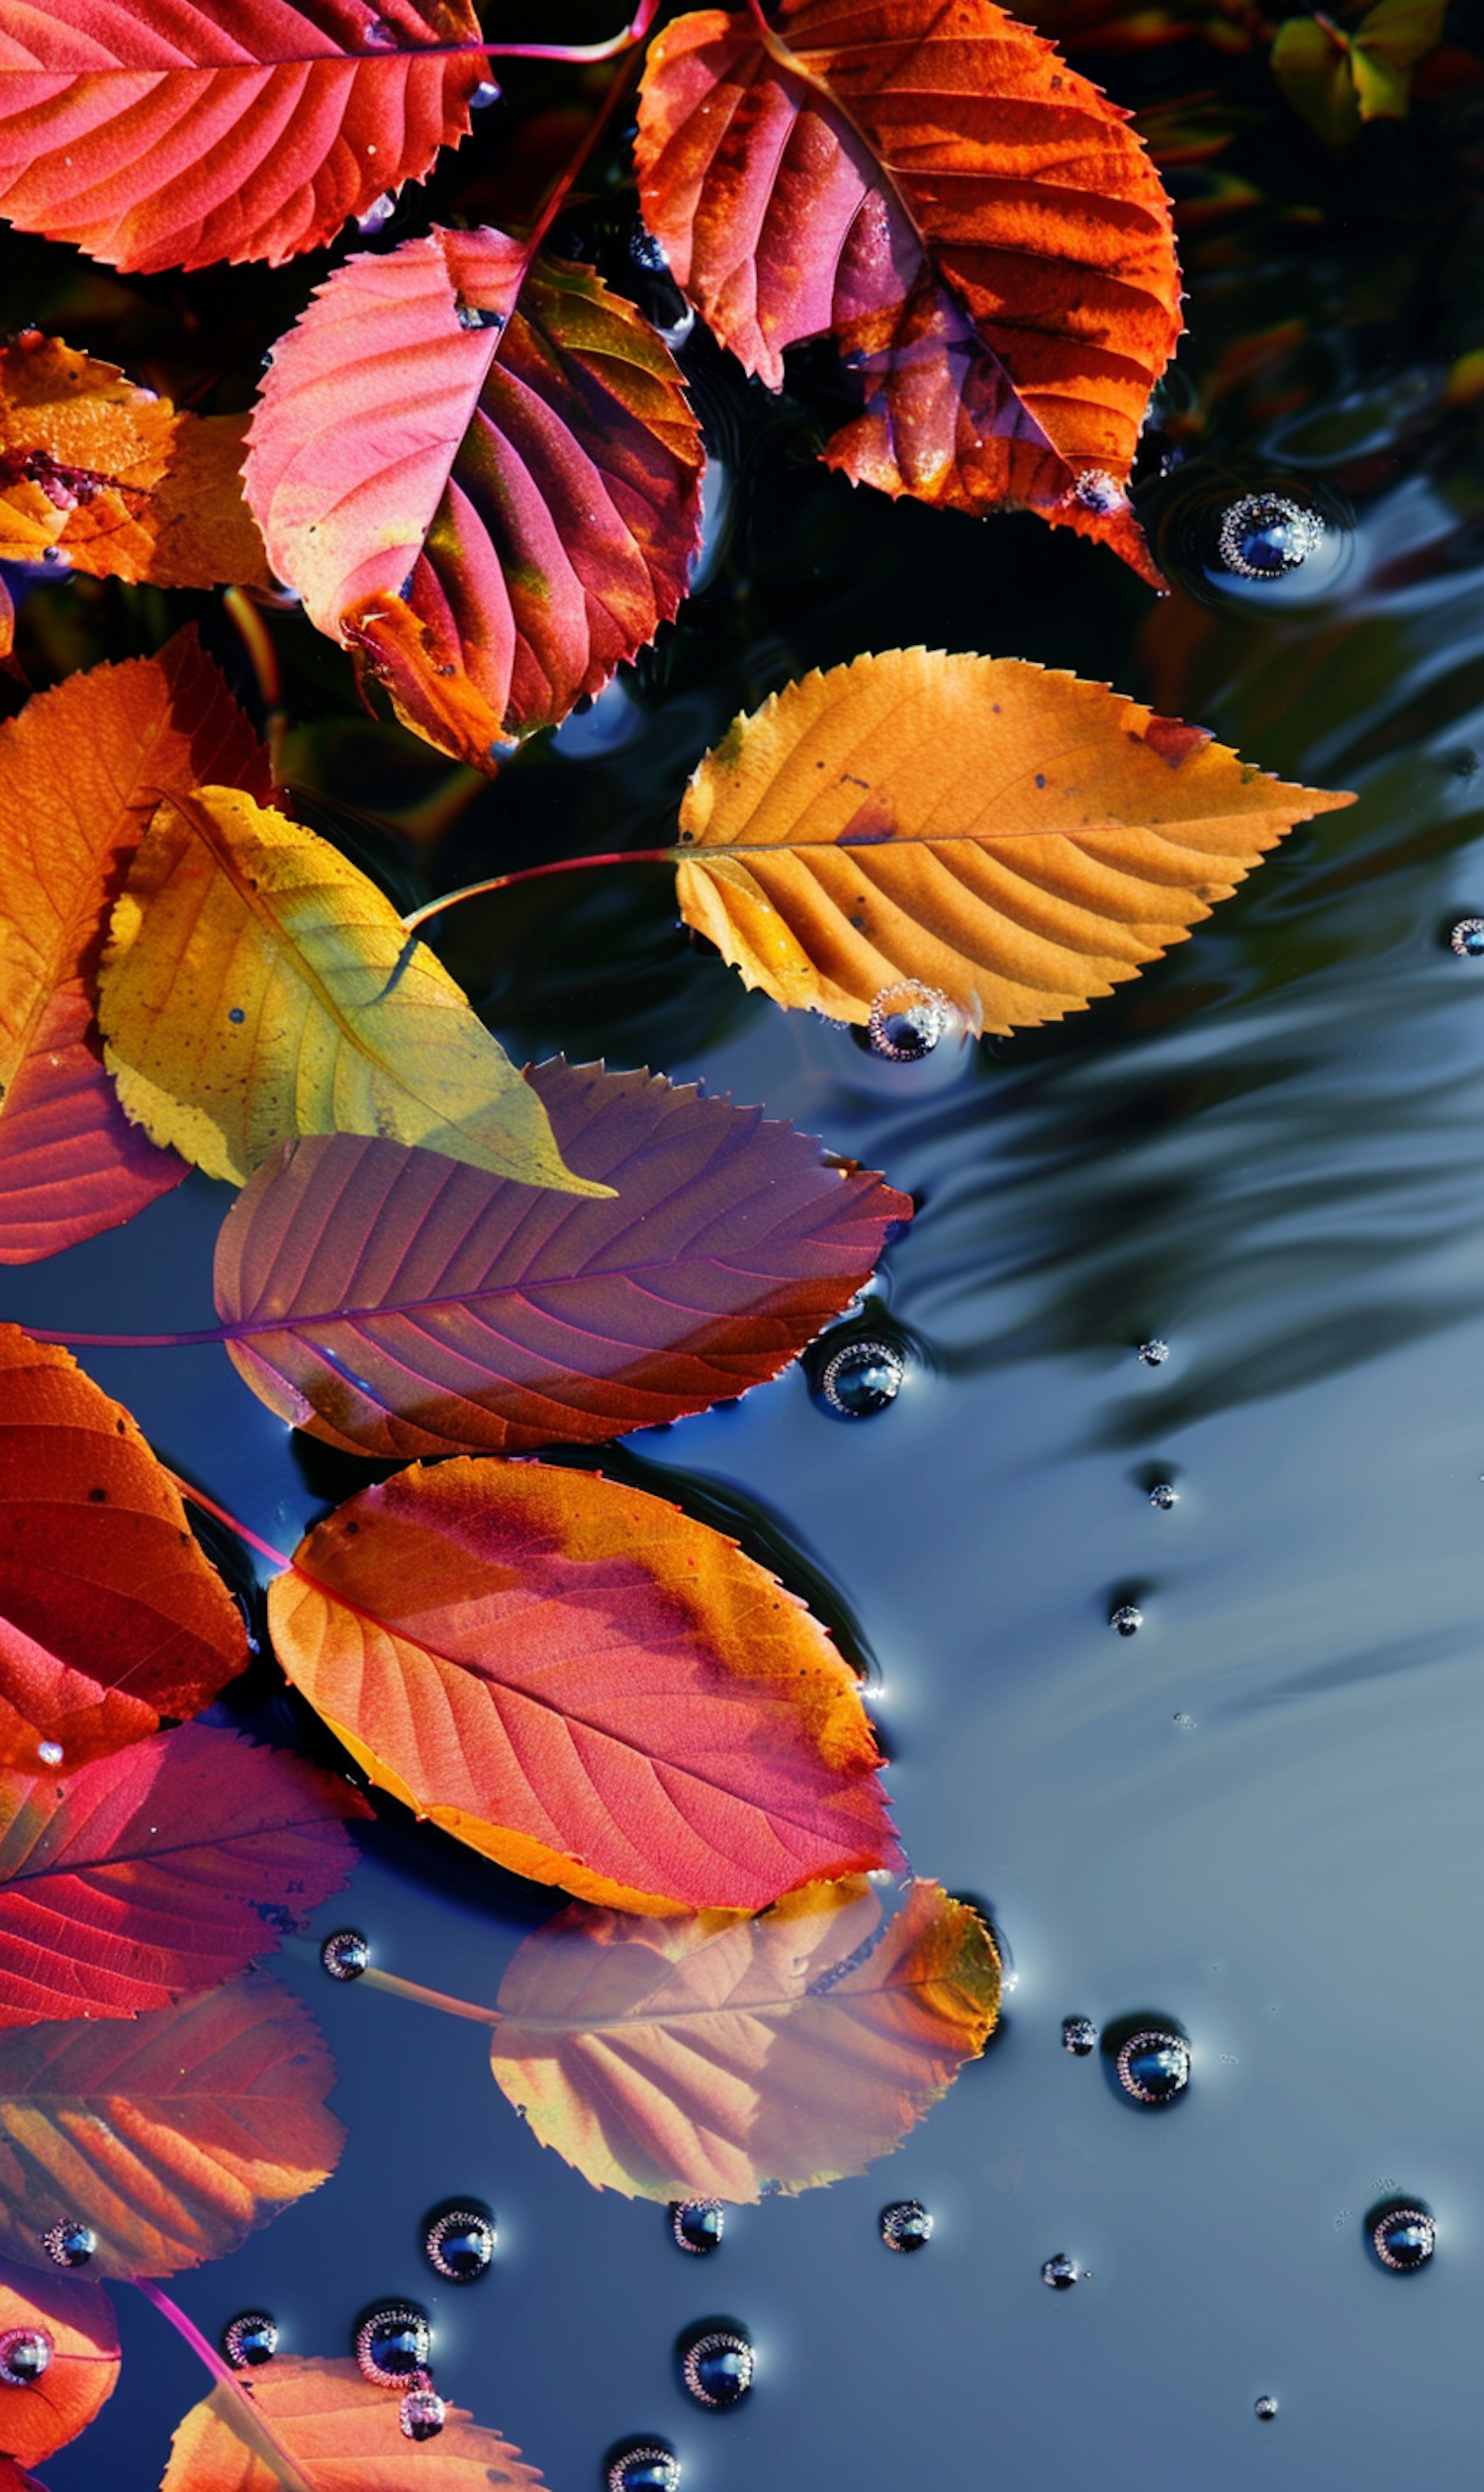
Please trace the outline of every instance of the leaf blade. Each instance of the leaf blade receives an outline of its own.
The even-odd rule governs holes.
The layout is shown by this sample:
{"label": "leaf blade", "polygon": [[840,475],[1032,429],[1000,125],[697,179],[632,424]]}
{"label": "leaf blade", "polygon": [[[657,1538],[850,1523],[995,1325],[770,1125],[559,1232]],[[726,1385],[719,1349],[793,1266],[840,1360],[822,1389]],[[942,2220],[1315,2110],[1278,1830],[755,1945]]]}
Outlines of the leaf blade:
{"label": "leaf blade", "polygon": [[[411,2451],[398,2424],[397,2400],[362,2378],[354,2361],[281,2355],[243,2386],[312,2492],[405,2492]],[[174,2436],[161,2492],[280,2492],[280,2480],[265,2456],[245,2445],[238,2398],[222,2386],[185,2416]],[[426,2492],[540,2492],[541,2478],[502,2437],[450,2402],[442,2432],[415,2459]]]}
{"label": "leaf blade", "polygon": [[[101,2286],[81,2276],[38,2274],[0,2260],[0,2334],[15,2329],[43,2329],[51,2340],[51,2355],[45,2371],[19,2394],[8,2391],[0,2399],[0,2427],[9,2459],[31,2466],[78,2437],[94,2419],[116,2387],[120,2369],[119,2338],[111,2305]],[[0,2488],[5,2484],[4,2468],[0,2463]]]}

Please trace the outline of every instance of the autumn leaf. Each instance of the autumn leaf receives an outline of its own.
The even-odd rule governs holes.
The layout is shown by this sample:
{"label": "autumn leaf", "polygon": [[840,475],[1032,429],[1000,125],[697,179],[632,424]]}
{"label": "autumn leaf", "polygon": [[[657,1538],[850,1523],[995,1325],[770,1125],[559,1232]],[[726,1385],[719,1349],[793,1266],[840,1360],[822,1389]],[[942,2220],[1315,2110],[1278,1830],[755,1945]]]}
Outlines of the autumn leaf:
{"label": "autumn leaf", "polygon": [[9,2457],[0,2457],[0,2492],[46,2492],[46,2487],[40,2483],[39,2479],[21,2469]]}
{"label": "autumn leaf", "polygon": [[[29,2465],[45,2458],[85,2431],[114,2391],[120,2371],[119,2340],[111,2302],[101,2286],[87,2278],[57,2273],[43,2275],[0,2259],[0,2340],[14,2330],[38,2332],[49,2341],[49,2358],[38,2377],[20,2382],[0,2378],[0,2442],[11,2459]],[[0,2467],[0,2492],[5,2492],[5,2474]]]}
{"label": "autumn leaf", "polygon": [[878,1263],[889,1223],[911,1218],[911,1202],[873,1176],[829,1160],[790,1128],[641,1071],[621,1075],[554,1061],[527,1075],[546,1108],[564,1160],[615,1188],[603,1203],[512,1185],[430,1153],[379,1140],[337,1136],[293,1144],[256,1173],[225,1222],[217,1244],[216,1296],[233,1365],[264,1402],[289,1422],[349,1450],[393,1459],[462,1450],[520,1450],[559,1439],[600,1440],[700,1409],[775,1375],[862,1287]]}
{"label": "autumn leaf", "polygon": [[913,1881],[893,1918],[864,1879],[806,1888],[757,1919],[720,1924],[714,1914],[658,1922],[574,1904],[520,1944],[501,1985],[491,2059],[496,2079],[542,2145],[552,2147],[597,2187],[668,2201],[707,2197],[750,2204],[765,2194],[794,2193],[858,2171],[896,2146],[983,2046],[998,2014],[999,1962],[979,1916],[929,1882]]}
{"label": "autumn leaf", "polygon": [[245,488],[277,569],[323,631],[346,641],[389,692],[403,722],[456,758],[490,771],[504,739],[561,719],[581,695],[595,693],[679,606],[698,535],[701,447],[677,365],[653,329],[589,269],[540,258],[527,271],[527,246],[492,230],[434,231],[383,255],[358,255],[333,272],[277,349],[252,422]]}
{"label": "autumn leaf", "polygon": [[777,391],[786,347],[831,334],[860,386],[865,412],[834,434],[822,455],[854,481],[973,513],[1017,507],[1105,542],[1159,583],[1125,489],[1151,390],[1180,334],[1179,283],[1168,201],[1126,113],[1065,64],[1049,41],[981,0],[785,0],[767,44],[754,17],[707,9],[671,22],[649,46],[636,147],[643,212],[677,279],[720,341]]}
{"label": "autumn leaf", "polygon": [[50,1747],[67,1772],[158,1729],[162,1715],[180,1719],[200,1711],[246,1664],[246,1632],[237,1607],[190,1533],[180,1496],[129,1414],[82,1373],[64,1349],[36,1343],[12,1326],[0,1324],[0,1765],[33,1775]]}
{"label": "autumn leaf", "polygon": [[154,657],[93,668],[31,699],[17,718],[0,725],[0,1263],[35,1260],[129,1219],[185,1175],[185,1160],[158,1148],[123,1114],[105,1069],[95,1017],[97,971],[107,913],[160,793],[186,792],[202,779],[268,794],[267,765],[249,725],[189,626]]}
{"label": "autumn leaf", "polygon": [[1272,69],[1289,102],[1327,146],[1341,150],[1354,139],[1362,124],[1376,119],[1404,119],[1409,111],[1413,68],[1442,41],[1447,0],[1377,0],[1350,34],[1324,13],[1286,20],[1278,27],[1271,53]]}
{"label": "autumn leaf", "polygon": [[472,0],[46,0],[43,9],[12,0],[0,21],[0,212],[23,231],[43,233],[125,269],[151,271],[260,258],[276,264],[331,240],[344,223],[430,170],[441,147],[468,134],[470,99],[488,74]]}
{"label": "autumn leaf", "polygon": [[642,1913],[708,1907],[755,1908],[816,1877],[896,1864],[899,1857],[875,1772],[879,1757],[852,1674],[805,1608],[730,1540],[653,1496],[582,1471],[462,1458],[364,1490],[308,1535],[268,1597],[274,1647],[287,1674],[379,1787],[517,1874]]}
{"label": "autumn leaf", "polygon": [[331,2174],[345,2134],[324,2103],[334,2078],[333,2064],[309,2008],[271,1977],[254,1971],[227,1986],[129,2021],[49,2023],[0,2035],[0,2245],[23,2264],[49,2269],[44,2235],[60,2222],[80,2221],[96,2236],[89,2270],[105,2276],[167,2275],[221,2257]]}
{"label": "autumn leaf", "polygon": [[938,988],[975,1034],[1040,1024],[1080,1009],[1186,936],[1296,822],[1354,799],[1286,784],[1249,767],[1205,730],[1162,718],[1107,688],[1023,662],[916,650],[872,655],[794,684],[735,724],[691,780],[681,811],[678,892],[683,915],[776,1002],[865,1024],[877,996],[903,979]]}
{"label": "autumn leaf", "polygon": [[221,2387],[187,2414],[175,2433],[161,2492],[280,2492],[281,2479],[263,2449],[251,2446],[254,2417],[243,2406],[244,2394],[310,2492],[404,2492],[412,2479],[430,2492],[540,2492],[541,2478],[499,2434],[473,2422],[467,2411],[449,2403],[441,2432],[421,2446],[412,2446],[399,2429],[399,2399],[363,2379],[352,2359],[317,2359],[280,2355],[243,2382],[242,2391]]}
{"label": "autumn leaf", "polygon": [[0,346],[0,559],[33,561],[63,554],[73,571],[165,587],[208,589],[220,583],[271,587],[260,538],[242,498],[240,471],[245,444],[246,416],[199,416],[128,382],[119,370],[33,329]]}
{"label": "autumn leaf", "polygon": [[563,1167],[542,1106],[432,953],[405,933],[390,900],[328,843],[237,790],[214,786],[161,805],[139,844],[113,915],[99,985],[105,1056],[125,1107],[158,1144],[170,1144],[210,1173],[238,1184],[284,1141],[303,1133],[376,1132],[438,1150],[504,1176],[580,1192],[599,1191]]}
{"label": "autumn leaf", "polygon": [[59,2019],[128,2017],[222,1983],[276,1947],[304,1913],[346,1883],[356,1855],[340,1818],[370,1813],[357,1793],[297,1756],[255,1745],[232,1731],[189,1724],[79,1768],[72,1776],[0,1771],[0,2028]]}

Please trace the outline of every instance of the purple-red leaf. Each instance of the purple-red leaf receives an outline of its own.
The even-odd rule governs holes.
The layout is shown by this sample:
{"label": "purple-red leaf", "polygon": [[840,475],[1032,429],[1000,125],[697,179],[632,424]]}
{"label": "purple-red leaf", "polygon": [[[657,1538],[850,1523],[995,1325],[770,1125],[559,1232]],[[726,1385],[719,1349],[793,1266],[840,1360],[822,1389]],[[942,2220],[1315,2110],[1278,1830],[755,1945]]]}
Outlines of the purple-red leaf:
{"label": "purple-red leaf", "polygon": [[424,1150],[347,1135],[301,1140],[258,1170],[222,1227],[215,1280],[233,1364],[272,1410],[333,1444],[380,1457],[526,1448],[557,1439],[599,1440],[729,1399],[778,1372],[858,1290],[876,1266],[889,1223],[911,1217],[911,1203],[875,1177],[830,1161],[789,1128],[643,1072],[616,1075],[555,1060],[527,1075],[545,1105],[562,1157],[581,1174],[612,1185],[614,1197],[598,1201],[504,1181]]}

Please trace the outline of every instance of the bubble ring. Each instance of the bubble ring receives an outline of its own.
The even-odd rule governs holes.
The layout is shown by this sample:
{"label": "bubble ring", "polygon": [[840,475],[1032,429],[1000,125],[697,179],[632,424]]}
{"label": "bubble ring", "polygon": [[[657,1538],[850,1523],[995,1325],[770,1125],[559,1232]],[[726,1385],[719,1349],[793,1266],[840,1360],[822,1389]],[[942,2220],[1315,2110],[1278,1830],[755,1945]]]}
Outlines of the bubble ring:
{"label": "bubble ring", "polygon": [[633,2465],[644,2464],[663,2470],[659,2492],[679,2492],[682,2478],[680,2463],[672,2449],[656,2441],[630,2445],[609,2466],[606,2477],[607,2492],[630,2492],[625,2470]]}
{"label": "bubble ring", "polygon": [[[488,2267],[494,2256],[497,2238],[496,2225],[482,2209],[458,2207],[447,2210],[435,2219],[425,2235],[424,2249],[428,2261],[438,2275],[451,2282],[462,2284],[475,2281]],[[462,2271],[448,2261],[444,2254],[444,2246],[451,2234],[470,2233],[479,2236],[483,2252],[479,2268],[472,2273]]]}
{"label": "bubble ring", "polygon": [[[699,2403],[713,2410],[720,2410],[741,2400],[751,2389],[755,2364],[754,2349],[747,2339],[732,2329],[713,2329],[706,2332],[689,2346],[683,2360],[683,2374],[688,2391]],[[733,2393],[724,2397],[715,2395],[706,2386],[701,2375],[701,2364],[709,2356],[728,2352],[737,2357],[739,2377]]]}
{"label": "bubble ring", "polygon": [[[223,2334],[222,2343],[224,2356],[232,2369],[243,2369],[256,2366],[270,2358],[278,2350],[280,2331],[272,2316],[260,2310],[241,2313],[229,2323]],[[264,2351],[255,2353],[245,2349],[248,2334],[256,2334],[267,2340]]]}
{"label": "bubble ring", "polygon": [[[1437,2231],[1436,2221],[1426,2209],[1410,2204],[1392,2208],[1374,2224],[1371,2234],[1371,2243],[1376,2256],[1383,2265],[1393,2272],[1407,2273],[1414,2272],[1431,2259],[1436,2249]],[[1387,2236],[1402,2225],[1414,2226],[1423,2237],[1416,2256],[1398,2257],[1389,2245]]]}
{"label": "bubble ring", "polygon": [[[672,2202],[669,2210],[672,2234],[678,2246],[690,2255],[706,2257],[720,2244],[724,2222],[724,2208],[722,2202],[714,2198],[704,2198],[696,2200]],[[712,2240],[692,2241],[684,2230],[685,2218],[694,2215],[713,2215],[716,2219],[715,2236]]]}
{"label": "bubble ring", "polygon": [[[1149,2107],[1162,2107],[1182,2092],[1189,2083],[1191,2061],[1190,2049],[1183,2037],[1163,2030],[1147,2029],[1130,2036],[1117,2053],[1116,2068],[1119,2083],[1132,2099]],[[1142,2082],[1134,2073],[1134,2061],[1146,2052],[1172,2051],[1179,2055],[1181,2065],[1178,2074],[1166,2089],[1156,2089]]]}
{"label": "bubble ring", "polygon": [[53,2225],[41,2236],[41,2245],[51,2261],[60,2267],[72,2269],[85,2265],[90,2261],[97,2248],[97,2238],[91,2227],[77,2218],[64,2218]]}
{"label": "bubble ring", "polygon": [[931,2239],[935,2221],[931,2214],[919,2199],[912,2198],[889,2205],[882,2211],[880,2221],[881,2236],[885,2247],[895,2253],[904,2255],[918,2251]]}
{"label": "bubble ring", "polygon": [[[35,2324],[13,2327],[0,2332],[0,2379],[10,2385],[33,2386],[48,2368],[55,2351],[54,2340],[46,2329]],[[32,2356],[29,2361],[23,2357],[28,2354]]]}
{"label": "bubble ring", "polygon": [[399,2409],[399,2425],[404,2438],[419,2443],[435,2438],[444,2428],[447,2410],[444,2400],[427,2384],[412,2386],[403,2397]]}
{"label": "bubble ring", "polygon": [[[411,2386],[426,2385],[425,2372],[431,2346],[431,2329],[426,2314],[411,2304],[388,2303],[375,2308],[358,2327],[354,2342],[355,2358],[363,2376],[374,2385],[406,2390]],[[418,2357],[415,2371],[394,2371],[377,2360],[374,2349],[375,2338],[381,2330],[409,2330],[414,2336]]]}

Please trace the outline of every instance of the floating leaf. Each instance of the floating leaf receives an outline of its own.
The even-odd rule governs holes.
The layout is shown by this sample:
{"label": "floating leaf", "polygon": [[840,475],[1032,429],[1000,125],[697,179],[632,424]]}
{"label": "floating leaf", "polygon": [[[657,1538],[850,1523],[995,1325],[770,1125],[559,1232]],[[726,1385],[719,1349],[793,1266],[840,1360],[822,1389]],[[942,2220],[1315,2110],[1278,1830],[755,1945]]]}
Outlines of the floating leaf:
{"label": "floating leaf", "polygon": [[473,2423],[467,2411],[450,2403],[437,2439],[415,2447],[400,2432],[398,2398],[364,2380],[351,2359],[312,2359],[279,2355],[234,2391],[224,2386],[186,2415],[175,2434],[161,2492],[280,2492],[281,2480],[256,2433],[251,2406],[310,2492],[405,2492],[413,2480],[429,2492],[539,2492],[541,2478],[498,2433]]}
{"label": "floating leaf", "polygon": [[1211,738],[1095,684],[1021,662],[915,650],[885,652],[795,683],[733,727],[693,777],[682,807],[678,886],[683,915],[774,1000],[865,1024],[877,995],[904,978],[942,990],[975,1033],[1037,1025],[1080,1009],[1187,935],[1296,822],[1354,799],[1274,781]]}
{"label": "floating leaf", "polygon": [[876,1267],[889,1223],[911,1218],[912,1203],[874,1177],[829,1161],[789,1128],[643,1072],[615,1075],[555,1061],[530,1073],[565,1161],[616,1189],[602,1203],[521,1188],[419,1149],[344,1136],[299,1142],[257,1172],[222,1227],[216,1255],[217,1300],[234,1366],[278,1415],[346,1449],[394,1459],[461,1450],[519,1450],[560,1439],[599,1440],[697,1410],[775,1375],[857,1291]]}
{"label": "floating leaf", "polygon": [[866,411],[833,436],[822,455],[853,480],[974,513],[1016,506],[1108,543],[1147,578],[1158,581],[1125,490],[1149,396],[1180,333],[1179,283],[1168,201],[1126,113],[1065,64],[1049,41],[981,0],[786,0],[767,44],[753,16],[704,10],[666,25],[647,53],[637,150],[643,211],[679,281],[716,335],[776,391],[787,346],[830,333],[862,387]]}
{"label": "floating leaf", "polygon": [[0,1771],[0,2026],[31,2025],[43,2020],[127,2017],[222,1983],[276,1947],[304,1913],[346,1883],[356,1855],[340,1817],[370,1813],[358,1794],[297,1756],[259,1746],[229,1730],[191,1723],[81,1768],[69,1778]]}
{"label": "floating leaf", "polygon": [[364,1490],[308,1535],[268,1596],[275,1648],[287,1674],[381,1788],[517,1874],[642,1913],[716,1906],[752,1909],[816,1877],[894,1864],[899,1857],[875,1772],[879,1755],[851,1672],[803,1606],[730,1540],[658,1498],[577,1470],[462,1458]]}
{"label": "floating leaf", "polygon": [[36,1773],[43,1743],[58,1745],[67,1771],[158,1730],[162,1714],[179,1719],[198,1712],[246,1665],[246,1634],[237,1607],[190,1533],[180,1496],[128,1413],[79,1370],[65,1349],[36,1343],[12,1326],[0,1325],[0,1765]]}
{"label": "floating leaf", "polygon": [[[119,2341],[112,2305],[103,2287],[86,2278],[55,2273],[43,2275],[0,2259],[0,2335],[15,2329],[44,2331],[50,2340],[50,2358],[36,2380],[13,2383],[0,2378],[0,2442],[11,2458],[29,2466],[76,2438],[92,2422],[116,2387],[120,2368]],[[0,2463],[0,2492],[5,2492],[6,2476]]]}
{"label": "floating leaf", "polygon": [[106,1057],[125,1106],[157,1143],[172,1145],[212,1174],[239,1183],[283,1142],[301,1133],[365,1132],[424,1145],[522,1182],[601,1193],[563,1168],[542,1106],[432,953],[405,933],[391,902],[328,843],[240,792],[216,786],[162,805],[140,843],[114,914],[99,988]]}
{"label": "floating leaf", "polygon": [[401,718],[436,746],[488,771],[504,739],[561,719],[580,695],[595,693],[679,606],[698,535],[701,447],[677,365],[652,328],[589,269],[541,259],[527,271],[527,246],[488,228],[465,233],[437,229],[383,255],[356,256],[332,273],[276,352],[253,422],[245,485],[275,565],[322,630],[346,639],[389,690]]}
{"label": "floating leaf", "polygon": [[325,2182],[338,2159],[345,2132],[324,2104],[335,2077],[330,2055],[308,2008],[278,1982],[255,1971],[223,1988],[128,2021],[50,2023],[0,2035],[0,2244],[28,2266],[50,2267],[43,2237],[58,2222],[80,2220],[96,2234],[91,2270],[106,2276],[166,2275],[226,2255],[287,2206]]}
{"label": "floating leaf", "polygon": [[0,731],[0,1262],[31,1261],[127,1220],[185,1175],[185,1161],[157,1148],[125,1117],[103,1066],[93,1008],[107,911],[159,793],[186,792],[203,778],[268,794],[267,765],[248,723],[189,627],[154,657],[96,668],[35,697]]}
{"label": "floating leaf", "polygon": [[245,443],[245,415],[198,416],[127,381],[116,366],[95,360],[37,330],[27,330],[0,347],[0,559],[36,561],[59,550],[73,571],[167,587],[207,589],[221,583],[270,587],[271,581],[258,532],[242,498],[240,471]]}
{"label": "floating leaf", "polygon": [[1279,25],[1271,52],[1272,70],[1292,106],[1326,145],[1338,151],[1352,142],[1365,121],[1406,118],[1411,100],[1412,71],[1442,40],[1447,0],[1377,0],[1350,34],[1324,15],[1290,19]]}
{"label": "floating leaf", "polygon": [[794,2193],[858,2171],[896,2146],[985,2042],[998,2014],[999,1962],[980,1917],[928,1881],[914,1881],[894,1918],[862,1879],[804,1889],[760,1918],[718,1926],[714,1914],[658,1923],[577,1904],[521,1942],[501,1984],[491,2058],[497,2080],[538,2137],[598,2187],[664,2200],[709,2197],[751,2203],[767,2192]]}
{"label": "floating leaf", "polygon": [[363,215],[382,194],[428,173],[441,147],[468,133],[468,100],[488,74],[471,0],[46,0],[46,7],[8,6],[0,38],[0,212],[22,230],[74,243],[94,257],[126,269],[197,268],[222,260],[266,259],[275,265],[332,239],[346,219]]}

